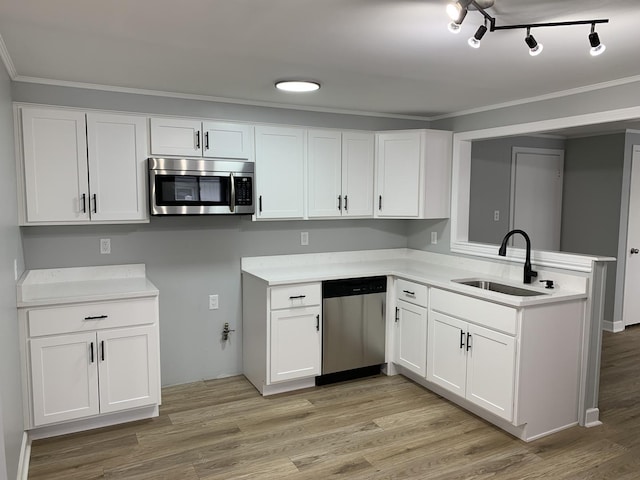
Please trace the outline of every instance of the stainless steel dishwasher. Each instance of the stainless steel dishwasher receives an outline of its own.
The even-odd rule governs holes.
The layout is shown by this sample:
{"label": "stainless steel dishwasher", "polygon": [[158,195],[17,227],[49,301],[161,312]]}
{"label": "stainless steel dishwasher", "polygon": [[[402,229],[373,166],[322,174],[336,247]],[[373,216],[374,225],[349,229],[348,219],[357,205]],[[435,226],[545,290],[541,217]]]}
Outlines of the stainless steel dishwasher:
{"label": "stainless steel dishwasher", "polygon": [[370,277],[326,281],[322,283],[323,303],[323,332],[322,375],[317,378],[316,384],[323,384],[380,373],[380,367],[385,361],[385,328],[386,288],[387,280],[385,276]]}

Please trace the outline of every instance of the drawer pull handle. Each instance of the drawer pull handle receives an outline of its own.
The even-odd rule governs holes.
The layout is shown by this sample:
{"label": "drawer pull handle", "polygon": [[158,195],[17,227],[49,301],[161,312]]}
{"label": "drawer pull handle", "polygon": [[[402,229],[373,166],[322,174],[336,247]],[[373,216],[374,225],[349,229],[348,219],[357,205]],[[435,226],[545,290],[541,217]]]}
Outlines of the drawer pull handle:
{"label": "drawer pull handle", "polygon": [[415,292],[410,291],[406,290],[403,290],[403,294],[404,293],[410,296],[415,296]]}
{"label": "drawer pull handle", "polygon": [[466,347],[466,351],[469,351],[471,348],[471,341],[472,335],[468,332],[467,331],[466,338],[466,343],[467,343]]}
{"label": "drawer pull handle", "polygon": [[289,298],[290,300],[301,299],[306,298],[306,295],[299,295],[297,296],[290,296]]}
{"label": "drawer pull handle", "polygon": [[461,349],[464,348],[465,344],[464,340],[465,336],[465,332],[462,330],[460,330],[460,347]]}
{"label": "drawer pull handle", "polygon": [[103,361],[104,363],[105,357],[105,348],[104,341],[101,341],[101,361]]}
{"label": "drawer pull handle", "polygon": [[105,319],[109,317],[106,315],[100,315],[98,316],[90,316],[84,317],[84,320],[94,320]]}
{"label": "drawer pull handle", "polygon": [[91,342],[90,345],[90,363],[94,363],[94,342]]}

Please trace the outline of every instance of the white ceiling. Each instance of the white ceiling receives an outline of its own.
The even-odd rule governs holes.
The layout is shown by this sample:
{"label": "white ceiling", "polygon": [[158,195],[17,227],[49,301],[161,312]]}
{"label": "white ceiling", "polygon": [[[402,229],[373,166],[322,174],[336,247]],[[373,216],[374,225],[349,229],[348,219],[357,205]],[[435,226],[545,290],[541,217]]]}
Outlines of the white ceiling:
{"label": "white ceiling", "polygon": [[[458,36],[447,32],[446,0],[18,0],[1,0],[0,5],[0,33],[7,49],[0,50],[14,80],[67,82],[205,96],[257,104],[293,105],[306,108],[431,118],[609,82],[640,76],[637,47],[640,43],[640,2],[636,0],[498,0],[488,12],[497,18],[497,25],[606,18],[611,22],[596,28],[608,50],[599,58],[588,55],[590,25],[534,29],[532,33],[546,47],[539,57],[529,57],[522,29],[487,33],[479,50],[470,49],[466,42],[483,20],[478,12],[469,13]],[[274,81],[289,77],[314,79],[322,83],[320,91],[310,94],[287,94],[274,90]]]}

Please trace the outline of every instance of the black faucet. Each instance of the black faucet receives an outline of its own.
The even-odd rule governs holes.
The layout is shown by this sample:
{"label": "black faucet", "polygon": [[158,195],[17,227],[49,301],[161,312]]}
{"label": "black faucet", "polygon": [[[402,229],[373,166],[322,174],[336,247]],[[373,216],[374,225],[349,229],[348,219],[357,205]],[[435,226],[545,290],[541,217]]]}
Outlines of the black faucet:
{"label": "black faucet", "polygon": [[524,284],[530,284],[532,277],[537,277],[537,272],[532,270],[531,263],[531,244],[530,239],[527,233],[520,229],[516,229],[507,233],[503,239],[498,253],[501,256],[506,256],[507,243],[510,237],[515,234],[520,234],[524,237],[526,244],[526,256],[524,266]]}

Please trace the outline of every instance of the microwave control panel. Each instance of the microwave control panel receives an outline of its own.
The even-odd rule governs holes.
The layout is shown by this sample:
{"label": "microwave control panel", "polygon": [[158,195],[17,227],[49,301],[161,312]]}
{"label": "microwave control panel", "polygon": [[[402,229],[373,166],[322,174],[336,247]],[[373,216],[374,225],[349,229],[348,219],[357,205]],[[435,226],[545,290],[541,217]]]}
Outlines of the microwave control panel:
{"label": "microwave control panel", "polygon": [[236,205],[253,205],[253,198],[252,177],[235,177],[235,185]]}

